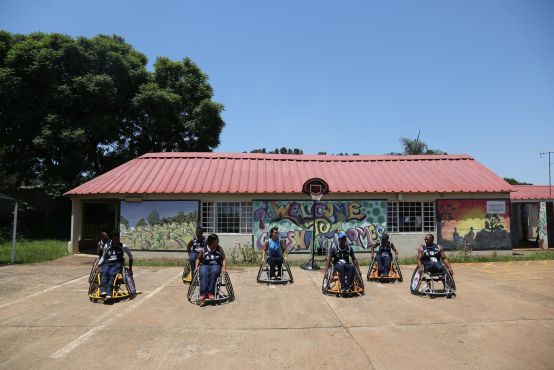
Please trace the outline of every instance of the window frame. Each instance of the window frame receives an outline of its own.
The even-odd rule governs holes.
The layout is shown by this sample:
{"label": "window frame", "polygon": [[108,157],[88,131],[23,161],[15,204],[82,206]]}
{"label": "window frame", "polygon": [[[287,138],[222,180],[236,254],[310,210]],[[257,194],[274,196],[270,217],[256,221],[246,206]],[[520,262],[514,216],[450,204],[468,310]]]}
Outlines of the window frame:
{"label": "window frame", "polygon": [[[387,232],[398,234],[410,234],[433,233],[437,232],[437,226],[436,222],[437,218],[436,211],[436,200],[422,200],[420,201],[391,201],[387,202]],[[400,225],[401,204],[403,203],[407,204],[412,203],[419,203],[415,209],[419,208],[419,214],[421,218],[421,225],[417,231],[413,229],[408,231],[400,230],[407,227]],[[410,205],[403,205],[402,213],[406,212],[407,208],[410,212]],[[419,215],[408,215],[411,217],[416,217]]]}
{"label": "window frame", "polygon": [[[201,208],[202,212],[200,217],[201,221],[201,225],[205,232],[210,233],[214,233],[228,235],[248,235],[252,234],[252,214],[253,201],[203,201]],[[224,228],[223,223],[227,220],[223,220],[219,215],[224,213],[221,208],[226,207],[224,206],[238,207],[238,218],[237,231],[228,231],[231,223],[227,222],[226,227]],[[221,230],[226,229],[226,231]]]}

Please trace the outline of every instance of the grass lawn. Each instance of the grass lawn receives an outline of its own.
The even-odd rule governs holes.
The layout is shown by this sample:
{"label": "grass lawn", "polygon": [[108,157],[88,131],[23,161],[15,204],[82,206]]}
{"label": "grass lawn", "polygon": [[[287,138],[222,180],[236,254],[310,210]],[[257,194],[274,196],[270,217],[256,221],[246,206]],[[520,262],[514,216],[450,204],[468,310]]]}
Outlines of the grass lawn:
{"label": "grass lawn", "polygon": [[[32,241],[23,241],[17,242],[16,251],[16,264],[22,264],[37,263],[56,259],[68,255],[67,246],[67,241],[61,240],[36,240]],[[0,264],[6,264],[11,263],[11,255],[12,247],[11,242],[0,244]]]}

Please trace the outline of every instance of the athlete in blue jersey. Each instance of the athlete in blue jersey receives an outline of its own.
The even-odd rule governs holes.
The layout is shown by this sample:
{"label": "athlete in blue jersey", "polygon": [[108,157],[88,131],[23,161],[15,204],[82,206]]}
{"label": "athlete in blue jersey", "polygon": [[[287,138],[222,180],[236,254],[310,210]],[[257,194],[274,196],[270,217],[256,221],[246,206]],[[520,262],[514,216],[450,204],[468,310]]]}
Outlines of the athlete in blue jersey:
{"label": "athlete in blue jersey", "polygon": [[382,236],[380,241],[371,246],[371,257],[374,258],[374,250],[377,246],[379,248],[377,254],[377,260],[379,271],[378,271],[380,276],[387,276],[389,275],[392,256],[392,250],[398,257],[398,252],[393,243],[391,242],[388,234],[384,233]]}
{"label": "athlete in blue jersey", "polygon": [[338,235],[339,246],[333,246],[330,252],[328,260],[327,259],[324,275],[327,275],[327,271],[331,263],[332,262],[340,277],[341,291],[343,292],[347,292],[351,291],[352,280],[355,272],[356,267],[359,271],[359,266],[353,250],[347,243],[347,238],[345,233],[341,231]]}
{"label": "athlete in blue jersey", "polygon": [[434,236],[428,233],[425,237],[425,243],[420,246],[418,250],[418,269],[420,273],[426,272],[433,273],[440,273],[444,271],[445,266],[453,277],[453,272],[450,264],[442,246],[434,243]]}
{"label": "athlete in blue jersey", "polygon": [[190,266],[192,270],[192,275],[194,275],[196,268],[195,269],[196,264],[196,260],[200,252],[204,249],[206,245],[206,241],[203,235],[203,229],[199,225],[196,229],[196,234],[194,238],[187,243],[187,251],[189,255],[189,260]]}
{"label": "athlete in blue jersey", "polygon": [[[282,272],[282,265],[284,260],[285,248],[284,244],[279,239],[279,234],[278,227],[274,227],[270,229],[270,238],[265,242],[264,247],[262,254],[262,262],[267,256],[267,262],[269,266],[269,273],[270,279],[280,279]],[[275,267],[277,267],[277,276],[275,276]]]}
{"label": "athlete in blue jersey", "polygon": [[222,270],[226,272],[226,261],[225,254],[222,247],[219,244],[219,237],[215,234],[210,234],[207,239],[207,244],[202,251],[201,250],[196,261],[196,268],[199,268],[200,288],[200,294],[199,299],[201,303],[206,299],[211,300],[215,298],[215,286],[218,278],[221,274]]}

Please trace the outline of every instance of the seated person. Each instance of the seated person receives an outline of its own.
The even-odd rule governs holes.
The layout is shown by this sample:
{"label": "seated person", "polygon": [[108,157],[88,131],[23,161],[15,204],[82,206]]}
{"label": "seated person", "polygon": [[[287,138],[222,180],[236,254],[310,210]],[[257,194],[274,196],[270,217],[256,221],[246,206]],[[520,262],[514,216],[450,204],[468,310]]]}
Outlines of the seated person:
{"label": "seated person", "polygon": [[200,252],[196,261],[196,269],[199,268],[200,292],[199,300],[201,304],[206,299],[211,300],[215,298],[215,288],[217,280],[220,275],[222,270],[226,273],[226,261],[225,254],[222,247],[218,245],[219,239],[216,234],[210,234],[207,239],[207,244],[201,252]]}
{"label": "seated person", "polygon": [[187,250],[189,257],[189,261],[192,275],[194,275],[196,268],[196,261],[199,253],[204,249],[206,245],[206,241],[203,235],[203,230],[200,226],[196,228],[196,234],[194,238],[187,244]]}
{"label": "seated person", "polygon": [[391,242],[387,233],[384,233],[382,236],[380,241],[371,246],[371,257],[374,258],[374,248],[379,247],[376,258],[377,260],[379,270],[378,272],[381,277],[389,275],[392,255],[391,248],[398,257],[398,252],[395,247],[393,243]]}
{"label": "seated person", "polygon": [[[340,283],[342,292],[346,292],[350,291],[355,268],[359,268],[358,262],[351,247],[346,243],[346,234],[342,231],[338,233],[339,246],[333,246],[326,264],[326,267],[324,273],[326,275],[332,259],[333,260],[333,264],[340,277]],[[350,257],[354,264],[350,263]]]}
{"label": "seated person", "polygon": [[[270,237],[265,243],[264,248],[262,254],[262,262],[266,257],[268,255],[267,261],[269,266],[269,273],[270,279],[281,279],[282,270],[282,266],[284,258],[285,247],[280,243],[279,236],[278,227],[274,227],[270,229]],[[274,276],[275,271],[275,267],[277,267],[277,277]]]}
{"label": "seated person", "polygon": [[132,274],[133,257],[128,246],[120,242],[120,234],[117,232],[111,232],[111,243],[107,245],[99,262],[101,274],[101,296],[105,296],[107,299],[111,298],[113,282],[117,274],[122,271],[124,264],[124,258],[123,254],[126,253],[129,259],[129,272]]}
{"label": "seated person", "polygon": [[434,243],[434,236],[431,234],[427,234],[424,239],[426,244],[421,245],[418,251],[418,269],[420,273],[426,272],[433,273],[440,273],[444,272],[444,267],[446,267],[453,277],[453,272],[450,264],[442,246]]}
{"label": "seated person", "polygon": [[99,257],[102,257],[104,249],[111,243],[111,240],[106,232],[102,232],[100,241],[98,242],[97,249],[97,253]]}

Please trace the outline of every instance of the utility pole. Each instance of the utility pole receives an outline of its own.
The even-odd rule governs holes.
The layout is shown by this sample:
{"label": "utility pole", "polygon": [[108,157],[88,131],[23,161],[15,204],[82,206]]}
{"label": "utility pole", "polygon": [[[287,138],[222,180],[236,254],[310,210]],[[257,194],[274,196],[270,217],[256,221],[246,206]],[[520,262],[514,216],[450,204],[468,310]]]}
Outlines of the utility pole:
{"label": "utility pole", "polygon": [[541,156],[548,154],[548,160],[549,178],[549,193],[551,199],[552,197],[552,191],[551,172],[551,163],[552,165],[551,158],[551,154],[553,154],[554,152],[550,151],[546,152],[541,152],[539,153],[541,158],[543,157]]}

